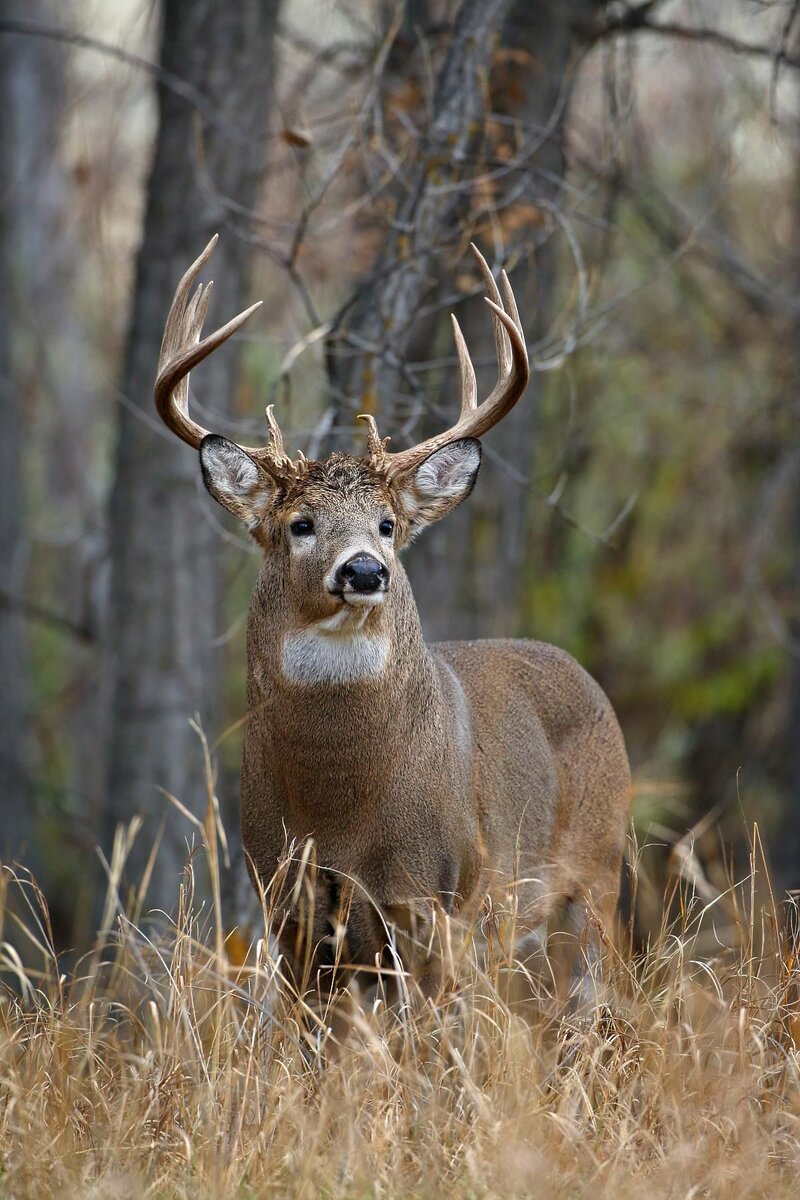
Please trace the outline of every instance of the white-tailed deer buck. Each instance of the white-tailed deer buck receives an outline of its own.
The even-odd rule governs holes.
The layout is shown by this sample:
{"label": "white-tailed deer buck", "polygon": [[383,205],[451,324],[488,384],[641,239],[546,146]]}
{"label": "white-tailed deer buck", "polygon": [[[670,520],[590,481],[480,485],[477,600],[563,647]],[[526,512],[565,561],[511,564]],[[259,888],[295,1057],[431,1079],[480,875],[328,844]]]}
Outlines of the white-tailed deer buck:
{"label": "white-tailed deer buck", "polygon": [[474,370],[457,322],[453,321],[461,378],[461,415],[451,430],[393,454],[368,416],[368,455],[333,454],[322,463],[288,458],[270,406],[266,447],[243,447],[203,429],[188,416],[188,372],[242,326],[257,304],[200,342],[211,284],[189,295],[216,242],[216,237],[182,278],[167,319],[154,398],[166,426],[200,453],[204,482],[214,498],[241,519],[264,553],[250,605],[248,631],[248,709],[241,779],[241,837],[255,877],[266,888],[291,844],[301,847],[312,837],[317,869],[301,883],[289,878],[277,908],[280,945],[298,978],[305,968],[339,980],[343,967],[372,970],[385,960],[390,931],[426,990],[435,985],[436,967],[412,962],[425,912],[463,913],[483,895],[516,896],[515,954],[523,958],[540,944],[542,929],[559,914],[559,928],[581,929],[588,901],[599,919],[610,925],[616,903],[630,797],[630,776],[623,738],[610,703],[594,680],[564,651],[536,641],[504,640],[424,644],[414,598],[398,555],[423,528],[453,510],[472,491],[481,461],[480,437],[507,414],[527,387],[530,365],[512,288],[503,272],[500,291],[477,249],[494,323],[499,380],[488,398],[478,405]]}

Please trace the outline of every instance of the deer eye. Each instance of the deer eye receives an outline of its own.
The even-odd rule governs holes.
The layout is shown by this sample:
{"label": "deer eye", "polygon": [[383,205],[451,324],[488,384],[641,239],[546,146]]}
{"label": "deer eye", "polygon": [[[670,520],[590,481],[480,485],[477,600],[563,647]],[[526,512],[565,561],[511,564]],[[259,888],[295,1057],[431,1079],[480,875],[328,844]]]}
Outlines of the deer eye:
{"label": "deer eye", "polygon": [[394,521],[390,519],[383,519],[379,525],[379,531],[381,536],[388,537],[392,535],[395,525]]}
{"label": "deer eye", "polygon": [[308,519],[298,519],[290,523],[290,530],[293,535],[299,537],[307,536],[313,534],[314,530],[313,520]]}

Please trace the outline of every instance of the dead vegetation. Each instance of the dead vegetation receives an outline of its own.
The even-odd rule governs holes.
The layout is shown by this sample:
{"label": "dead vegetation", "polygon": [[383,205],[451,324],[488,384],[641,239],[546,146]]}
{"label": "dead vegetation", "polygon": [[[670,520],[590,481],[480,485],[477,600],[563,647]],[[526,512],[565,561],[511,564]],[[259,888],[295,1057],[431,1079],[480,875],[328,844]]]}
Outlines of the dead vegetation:
{"label": "dead vegetation", "polygon": [[[177,923],[157,936],[126,917],[115,897],[126,841],[121,832],[111,867],[107,919],[93,952],[67,972],[53,953],[43,901],[30,877],[4,868],[0,898],[4,990],[0,1002],[0,1196],[7,1197],[342,1197],[608,1197],[794,1196],[800,1159],[800,1063],[795,964],[785,951],[755,845],[750,879],[707,901],[681,883],[671,901],[675,916],[638,956],[608,946],[595,975],[595,1000],[578,1014],[566,1015],[543,995],[535,1013],[515,1011],[503,1000],[508,964],[497,959],[479,967],[469,938],[451,929],[452,950],[460,962],[461,988],[432,1004],[360,1011],[346,1039],[330,1034],[330,1014],[315,1012],[283,986],[267,940],[258,940],[244,968],[230,963],[214,912],[194,897],[194,858],[186,868]],[[213,839],[208,840],[211,874],[216,877]]]}

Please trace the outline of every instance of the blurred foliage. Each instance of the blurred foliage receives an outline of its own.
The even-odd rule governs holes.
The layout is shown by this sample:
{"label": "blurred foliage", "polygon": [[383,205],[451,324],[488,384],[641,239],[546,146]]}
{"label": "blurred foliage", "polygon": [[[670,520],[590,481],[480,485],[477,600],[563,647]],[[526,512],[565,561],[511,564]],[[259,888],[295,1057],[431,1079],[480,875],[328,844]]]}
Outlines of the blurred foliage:
{"label": "blurred foliage", "polygon": [[[788,322],[753,312],[725,274],[711,271],[691,248],[668,270],[651,277],[645,264],[660,253],[649,226],[639,220],[639,206],[622,200],[614,210],[614,245],[595,281],[597,306],[629,289],[635,295],[550,384],[542,404],[540,445],[535,471],[538,486],[524,618],[525,633],[566,645],[612,694],[635,762],[644,778],[682,777],[690,783],[688,814],[708,811],[724,796],[735,810],[737,767],[742,767],[755,814],[773,823],[779,815],[767,797],[787,783],[780,764],[786,731],[786,684],[793,662],[763,606],[784,605],[789,597],[794,533],[780,513],[765,512],[765,501],[796,413],[786,392],[794,377],[793,350],[783,344]],[[724,201],[755,244],[764,190],[732,179]],[[704,728],[727,729],[727,747],[711,746],[712,763],[703,771],[691,764]],[[664,184],[674,194],[696,182],[695,169],[674,153]],[[651,791],[641,803],[640,826],[675,823],[666,797],[661,811]],[[778,523],[766,556],[758,541],[764,521]],[[774,182],[777,209],[793,179],[790,172]]]}
{"label": "blurred foliage", "polygon": [[[538,358],[540,368],[569,331],[577,343],[560,370],[542,371],[538,447],[527,495],[534,511],[519,632],[566,646],[599,679],[616,706],[641,783],[640,825],[684,826],[719,803],[732,812],[742,802],[775,826],[791,797],[785,762],[792,656],[784,633],[798,606],[793,576],[798,548],[787,454],[797,445],[797,94],[795,77],[784,72],[771,98],[771,63],[644,34],[597,45],[583,64],[568,123],[568,204],[559,238],[559,311]],[[103,588],[104,553],[98,551],[108,479],[119,362],[152,128],[152,86],[133,69],[74,46],[68,50],[68,89],[57,150],[64,177],[63,237],[78,248],[68,291],[91,381],[91,412],[76,424],[69,396],[53,396],[51,387],[76,347],[40,345],[34,328],[16,350],[33,382],[22,398],[28,424],[25,462],[30,562],[27,593],[40,607],[91,631],[92,648],[38,618],[29,623],[37,747],[36,784],[54,863],[63,863],[63,829],[91,829],[83,785],[101,734],[91,727],[77,739],[71,717],[97,688],[103,648],[102,608],[92,597]],[[355,109],[357,69],[336,74],[330,55],[309,84],[314,48],[286,33],[278,90],[283,124],[263,202],[264,239],[284,237],[302,196],[322,177],[336,131]],[[261,427],[264,402],[275,400],[297,443],[306,444],[322,416],[323,357],[317,342],[280,378],[281,365],[314,322],[266,254],[258,259],[256,291],[267,298],[261,323],[248,331],[234,437]],[[333,188],[300,262],[319,313],[326,315],[374,249],[374,235],[350,216],[356,205],[349,182]],[[224,786],[231,788],[238,762],[244,706],[246,605],[258,557],[227,546],[243,536],[215,509],[228,574],[224,628],[226,731],[219,748]],[[130,0],[113,16],[87,4],[70,15],[77,31],[91,27],[153,56],[149,6]],[[780,7],[736,0],[725,14],[735,35],[765,43],[780,29]],[[362,39],[364,62],[374,50],[373,12],[356,4],[321,19],[314,36]],[[509,244],[546,220],[533,203],[507,213]],[[671,2],[658,7],[675,20],[722,20],[714,5]],[[307,25],[308,4],[288,4],[287,31]],[[475,551],[497,531],[475,526]],[[44,381],[35,378],[40,353],[47,363]],[[400,94],[399,109],[419,101]]]}

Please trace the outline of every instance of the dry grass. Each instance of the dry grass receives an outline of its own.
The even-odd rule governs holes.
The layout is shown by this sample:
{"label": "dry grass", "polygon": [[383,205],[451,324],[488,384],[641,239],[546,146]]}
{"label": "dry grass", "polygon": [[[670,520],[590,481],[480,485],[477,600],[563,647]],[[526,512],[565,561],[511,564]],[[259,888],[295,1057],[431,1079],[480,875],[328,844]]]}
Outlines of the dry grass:
{"label": "dry grass", "polygon": [[[5,871],[0,896],[0,919],[20,946],[21,924],[10,913],[25,903],[25,941],[37,964],[25,969],[7,941],[0,964],[7,986],[0,1002],[0,1197],[318,1197],[701,1197],[796,1197],[800,1164],[800,1065],[793,1008],[792,964],[782,955],[771,903],[759,908],[749,881],[703,908],[695,898],[636,963],[608,947],[597,978],[598,1001],[580,1016],[516,1014],[500,999],[497,970],[471,964],[467,939],[461,995],[407,1011],[359,1015],[346,1043],[332,1051],[321,1024],[288,997],[276,1004],[275,966],[263,941],[247,971],[237,973],[226,959],[215,919],[194,912],[188,871],[178,926],[156,944],[110,903],[104,932],[93,954],[65,978],[49,948],[46,914],[31,882]],[[715,923],[731,944],[702,954]]]}

